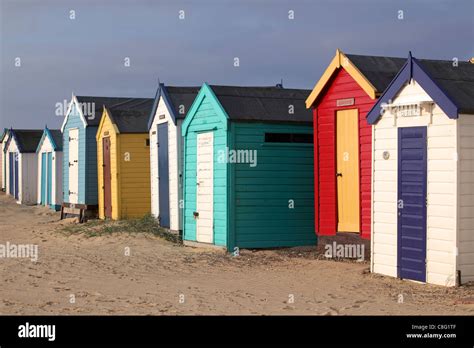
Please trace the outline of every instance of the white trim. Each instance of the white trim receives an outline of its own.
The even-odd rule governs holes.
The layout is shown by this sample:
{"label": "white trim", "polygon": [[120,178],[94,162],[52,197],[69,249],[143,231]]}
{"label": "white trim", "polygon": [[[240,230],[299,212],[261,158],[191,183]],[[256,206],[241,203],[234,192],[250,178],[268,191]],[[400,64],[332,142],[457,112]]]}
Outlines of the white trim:
{"label": "white trim", "polygon": [[72,93],[71,101],[69,104],[67,112],[62,125],[61,128],[61,132],[64,133],[64,129],[69,117],[69,115],[71,111],[73,103],[75,104],[77,109],[79,110],[79,114],[85,128],[86,126],[87,128],[87,123],[83,114],[82,109],[79,105],[79,103],[76,96],[73,94]]}
{"label": "white trim", "polygon": [[371,249],[370,266],[370,272],[374,272],[374,190],[375,156],[374,157],[375,149],[375,127],[373,124],[371,127],[372,131],[371,138],[371,191],[371,213],[370,236],[370,245]]}
{"label": "white trim", "polygon": [[[460,161],[461,148],[460,135],[460,130],[459,132],[460,124],[457,120],[455,127],[455,132],[454,137],[456,152],[456,159],[455,163],[456,167],[454,177],[455,189],[454,187],[455,202],[454,231],[455,229],[453,245],[454,251],[453,253],[454,257],[453,267],[454,267],[453,273],[455,278],[455,286],[456,284],[457,270],[460,270],[459,263],[459,255],[460,225],[460,215],[461,203],[459,191],[459,188],[461,184]],[[461,279],[462,281],[462,274]]]}

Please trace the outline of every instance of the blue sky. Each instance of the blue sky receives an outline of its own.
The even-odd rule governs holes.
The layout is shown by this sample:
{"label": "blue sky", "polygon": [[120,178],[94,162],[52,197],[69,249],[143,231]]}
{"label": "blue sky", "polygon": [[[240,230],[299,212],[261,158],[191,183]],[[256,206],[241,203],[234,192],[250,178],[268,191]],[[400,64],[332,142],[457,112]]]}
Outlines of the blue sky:
{"label": "blue sky", "polygon": [[[285,87],[312,89],[338,47],[347,53],[406,57],[410,49],[417,58],[466,60],[474,55],[474,0],[422,0],[211,0],[189,1],[154,0],[0,0],[0,127],[41,128],[46,124],[51,128],[59,128],[63,118],[55,115],[56,104],[70,99],[72,93],[79,95],[149,97],[154,95],[158,79],[170,85],[200,85],[204,82],[229,85],[274,85],[282,79]],[[234,57],[239,57],[240,67],[234,67]],[[15,67],[15,58],[21,58],[21,67]],[[130,67],[123,66],[126,57],[130,57]],[[294,20],[287,18],[290,10],[294,11]],[[75,20],[70,19],[70,10],[75,11]],[[185,20],[178,18],[182,9],[185,15]],[[401,9],[404,19],[398,18]]]}

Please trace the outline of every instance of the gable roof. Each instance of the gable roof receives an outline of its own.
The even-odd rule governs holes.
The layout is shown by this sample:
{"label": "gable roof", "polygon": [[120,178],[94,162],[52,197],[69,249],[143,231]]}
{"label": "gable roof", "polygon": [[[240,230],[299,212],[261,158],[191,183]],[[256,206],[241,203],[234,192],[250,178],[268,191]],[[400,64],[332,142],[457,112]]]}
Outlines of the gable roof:
{"label": "gable roof", "polygon": [[[162,97],[170,113],[172,119],[175,124],[177,119],[184,119],[199,91],[201,87],[185,87],[167,86],[163,83],[160,83],[157,90],[154,103],[151,112],[148,125],[148,128],[150,128],[156,115],[160,97]],[[184,107],[184,113],[180,113],[181,106]]]}
{"label": "gable roof", "polygon": [[148,106],[144,105],[151,99],[147,98],[134,98],[112,97],[105,97],[83,96],[76,96],[78,102],[87,106],[82,109],[85,111],[84,115],[87,125],[92,126],[99,126],[101,116],[104,104],[110,109],[115,108],[119,108],[125,110],[136,109],[140,110]]}
{"label": "gable roof", "polygon": [[79,110],[80,117],[85,127],[89,126],[98,127],[102,116],[103,106],[111,107],[136,108],[140,109],[142,103],[148,98],[135,98],[113,97],[80,96],[73,96],[61,129],[63,132],[68,119],[72,105],[76,105]]}
{"label": "gable roof", "polygon": [[404,64],[405,60],[404,58],[373,56],[356,55],[350,54],[345,54],[337,48],[335,56],[315,86],[306,100],[306,107],[309,108],[314,105],[338,69],[343,67],[351,76],[372,99],[376,99],[385,89],[393,78]]}
{"label": "gable roof", "polygon": [[60,130],[51,130],[46,127],[45,128],[41,138],[37,145],[36,152],[39,152],[45,138],[48,137],[55,152],[56,151],[62,151],[63,140],[62,133]]}
{"label": "gable roof", "polygon": [[396,97],[400,90],[413,79],[419,83],[420,85],[449,118],[456,119],[460,113],[474,114],[474,64],[467,62],[458,62],[457,66],[453,65],[453,61],[415,59],[410,53],[403,67],[387,88],[383,94],[375,104],[367,115],[367,121],[371,124],[375,123],[381,116],[380,110],[383,105]]}
{"label": "gable roof", "polygon": [[125,102],[117,104],[111,107],[105,106],[107,110],[108,114],[120,133],[148,133],[148,121],[151,109],[153,108],[154,99],[148,98],[127,98],[129,99]]}
{"label": "gable roof", "polygon": [[43,134],[43,130],[31,129],[10,129],[10,133],[11,135],[8,140],[7,145],[5,148],[5,151],[13,138],[14,139],[18,147],[19,152],[24,153],[33,153],[35,152]]}
{"label": "gable roof", "polygon": [[62,132],[58,129],[56,130],[49,130],[51,137],[51,138],[54,143],[55,149],[58,151],[62,151],[63,145],[63,139]]}
{"label": "gable roof", "polygon": [[[230,120],[248,121],[299,122],[308,123],[312,122],[312,112],[305,108],[304,102],[310,90],[298,89],[290,89],[279,87],[251,87],[210,85],[210,87],[218,100],[227,114]],[[292,106],[293,113],[289,113]]]}

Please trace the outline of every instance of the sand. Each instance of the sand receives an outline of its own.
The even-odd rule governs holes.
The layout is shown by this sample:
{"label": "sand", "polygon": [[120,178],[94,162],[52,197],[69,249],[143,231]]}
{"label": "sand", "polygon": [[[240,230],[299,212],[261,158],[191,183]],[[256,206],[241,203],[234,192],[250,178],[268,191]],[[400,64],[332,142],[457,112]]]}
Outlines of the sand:
{"label": "sand", "polygon": [[116,233],[104,236],[67,235],[60,231],[72,220],[59,221],[59,214],[43,207],[20,206],[2,193],[0,197],[0,243],[35,244],[40,248],[37,263],[25,258],[0,258],[0,314],[30,315],[75,314],[201,315],[297,315],[390,315],[394,314],[419,315],[474,315],[474,286],[451,288],[416,283],[368,273],[369,262],[355,262],[324,260],[315,248],[302,248],[258,251],[244,250],[236,258],[218,250],[184,247],[145,233]]}

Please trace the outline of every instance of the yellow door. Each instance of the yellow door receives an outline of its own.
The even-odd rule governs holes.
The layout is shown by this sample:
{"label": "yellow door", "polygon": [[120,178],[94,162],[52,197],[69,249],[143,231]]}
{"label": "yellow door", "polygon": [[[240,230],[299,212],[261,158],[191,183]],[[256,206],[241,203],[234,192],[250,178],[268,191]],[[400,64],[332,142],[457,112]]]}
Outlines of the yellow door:
{"label": "yellow door", "polygon": [[336,122],[337,122],[337,186],[338,210],[338,232],[360,232],[360,217],[359,162],[358,110],[342,110],[337,112]]}

